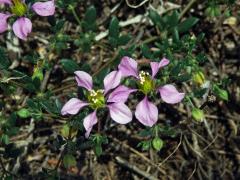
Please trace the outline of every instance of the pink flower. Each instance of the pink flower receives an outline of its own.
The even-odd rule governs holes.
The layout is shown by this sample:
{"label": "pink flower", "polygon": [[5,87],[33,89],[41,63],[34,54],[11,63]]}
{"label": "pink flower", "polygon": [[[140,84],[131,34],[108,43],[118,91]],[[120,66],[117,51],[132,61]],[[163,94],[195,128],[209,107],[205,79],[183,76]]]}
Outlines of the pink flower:
{"label": "pink flower", "polygon": [[[19,38],[23,40],[26,40],[29,33],[31,33],[32,29],[32,24],[30,19],[26,17],[25,16],[28,10],[28,6],[26,5],[24,0],[0,0],[0,4],[5,4],[9,6],[10,6],[11,12],[12,13],[0,13],[0,33],[2,33],[6,31],[8,26],[7,22],[8,18],[12,16],[16,16],[18,17],[16,21],[13,24],[12,28],[15,35]],[[54,0],[50,0],[52,1],[41,2],[37,2],[32,5],[31,8],[36,13],[41,16],[50,16],[54,14],[55,12],[55,5]]]}
{"label": "pink flower", "polygon": [[159,62],[151,62],[150,64],[152,71],[151,75],[147,72],[142,71],[138,71],[137,63],[134,59],[125,56],[122,59],[118,67],[119,71],[121,72],[124,77],[132,76],[136,78],[138,82],[138,89],[132,89],[122,85],[117,88],[113,91],[109,97],[110,101],[113,100],[115,103],[119,100],[124,100],[126,101],[130,93],[134,92],[138,90],[144,93],[145,95],[144,99],[137,105],[135,113],[136,118],[140,121],[143,125],[152,127],[156,123],[158,119],[158,111],[157,107],[153,103],[149,101],[147,95],[154,90],[155,91],[159,92],[162,99],[165,103],[173,104],[181,102],[185,95],[184,93],[180,93],[173,85],[169,84],[165,85],[161,87],[155,87],[156,85],[155,81],[155,77],[159,70],[169,64],[169,59],[164,58]]}
{"label": "pink flower", "polygon": [[83,123],[84,127],[86,131],[85,136],[88,138],[93,126],[97,123],[98,119],[97,118],[97,109],[108,107],[110,113],[110,117],[116,122],[120,124],[126,124],[132,120],[132,113],[130,109],[124,104],[124,102],[119,99],[116,100],[108,98],[112,96],[109,91],[115,88],[120,84],[121,78],[121,73],[118,71],[113,71],[106,76],[104,80],[104,90],[94,90],[93,87],[92,77],[87,73],[83,71],[75,71],[75,78],[77,82],[78,86],[85,88],[88,91],[87,96],[87,103],[75,98],[70,99],[62,108],[61,113],[63,115],[69,114],[74,115],[78,113],[83,107],[87,106],[91,107],[94,111],[84,118]]}

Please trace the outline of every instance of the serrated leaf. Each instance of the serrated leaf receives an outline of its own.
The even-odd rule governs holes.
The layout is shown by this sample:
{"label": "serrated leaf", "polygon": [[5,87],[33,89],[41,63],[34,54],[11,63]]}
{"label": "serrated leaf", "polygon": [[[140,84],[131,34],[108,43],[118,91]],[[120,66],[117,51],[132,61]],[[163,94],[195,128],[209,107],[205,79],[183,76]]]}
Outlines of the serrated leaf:
{"label": "serrated leaf", "polygon": [[185,20],[178,25],[178,32],[181,33],[187,32],[190,28],[194,26],[199,20],[198,18],[194,17],[189,17],[189,18]]}

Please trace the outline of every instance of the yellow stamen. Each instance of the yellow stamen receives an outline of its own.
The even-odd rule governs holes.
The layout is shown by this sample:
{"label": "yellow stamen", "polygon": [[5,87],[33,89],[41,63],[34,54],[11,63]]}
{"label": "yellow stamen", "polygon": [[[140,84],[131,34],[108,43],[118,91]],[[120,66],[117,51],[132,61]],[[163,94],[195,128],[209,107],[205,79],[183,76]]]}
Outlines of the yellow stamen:
{"label": "yellow stamen", "polygon": [[92,108],[95,109],[99,108],[104,107],[105,103],[104,92],[103,90],[91,90],[90,92],[89,90],[88,101],[89,101]]}
{"label": "yellow stamen", "polygon": [[27,5],[20,0],[12,0],[13,4],[11,8],[12,13],[18,16],[23,16],[27,11]]}

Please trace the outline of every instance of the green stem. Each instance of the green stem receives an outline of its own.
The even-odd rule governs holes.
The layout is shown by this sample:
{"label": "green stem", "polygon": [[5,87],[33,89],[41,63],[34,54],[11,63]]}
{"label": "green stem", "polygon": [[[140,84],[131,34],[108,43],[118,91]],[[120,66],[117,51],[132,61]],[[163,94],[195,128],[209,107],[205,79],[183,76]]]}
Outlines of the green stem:
{"label": "green stem", "polygon": [[81,26],[81,21],[78,16],[73,6],[71,5],[69,5],[69,9],[70,9],[74,17],[80,26]]}

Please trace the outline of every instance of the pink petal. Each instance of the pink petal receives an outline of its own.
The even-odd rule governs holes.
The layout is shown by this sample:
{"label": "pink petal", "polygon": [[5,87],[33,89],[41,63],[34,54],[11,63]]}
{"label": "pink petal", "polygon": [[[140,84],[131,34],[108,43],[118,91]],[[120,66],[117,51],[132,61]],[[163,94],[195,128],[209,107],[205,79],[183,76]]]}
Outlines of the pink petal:
{"label": "pink petal", "polygon": [[159,62],[151,62],[150,64],[152,71],[152,77],[156,77],[154,76],[158,73],[159,69],[168,65],[170,61],[168,59],[164,58],[158,63]]}
{"label": "pink petal", "polygon": [[135,113],[136,118],[140,121],[143,125],[152,127],[157,121],[158,119],[158,108],[152,103],[148,101],[147,96],[145,96],[145,98],[137,105]]}
{"label": "pink petal", "polygon": [[132,76],[136,77],[137,79],[138,77],[137,62],[133,59],[129,57],[125,56],[124,56],[121,61],[118,67],[118,68],[121,72],[123,77]]}
{"label": "pink petal", "polygon": [[83,123],[85,130],[86,130],[85,137],[88,138],[92,129],[92,127],[96,124],[98,120],[97,121],[96,111],[95,109],[95,111],[91,113],[87,116],[84,118]]}
{"label": "pink petal", "polygon": [[77,82],[78,86],[86,88],[87,90],[91,90],[93,85],[92,78],[89,74],[83,71],[75,71],[74,74],[76,75],[75,78]]}
{"label": "pink petal", "polygon": [[0,13],[0,33],[1,33],[5,32],[8,28],[7,19],[12,15]]}
{"label": "pink petal", "polygon": [[8,4],[8,5],[12,4],[11,0],[0,0],[0,4]]}
{"label": "pink petal", "polygon": [[23,40],[26,40],[28,35],[32,30],[32,24],[30,20],[30,19],[23,17],[21,17],[15,21],[13,25],[13,31],[17,37]]}
{"label": "pink petal", "polygon": [[173,104],[181,102],[185,95],[185,93],[179,93],[176,88],[172,85],[168,84],[169,85],[165,85],[159,88],[159,90],[161,97],[162,98],[164,102],[171,104]]}
{"label": "pink petal", "polygon": [[132,113],[130,109],[129,109],[127,105],[126,105],[122,102],[117,102],[119,103],[115,103],[108,105],[108,106],[110,113],[111,118],[116,122],[120,124],[124,124],[129,123],[132,119]]}
{"label": "pink petal", "polygon": [[159,62],[159,68],[161,68],[167,66],[170,62],[168,59],[164,58]]}
{"label": "pink petal", "polygon": [[109,90],[113,89],[119,85],[121,81],[121,72],[119,71],[113,71],[109,73],[104,79],[104,93],[106,94]]}
{"label": "pink petal", "polygon": [[112,92],[111,93],[108,97],[108,98],[107,102],[126,102],[126,99],[127,101],[129,94],[130,96],[130,93],[138,91],[136,89],[132,89],[127,87],[123,85],[121,85],[119,86]]}
{"label": "pink petal", "polygon": [[38,15],[43,16],[49,16],[54,15],[55,11],[55,5],[54,0],[50,1],[44,2],[37,2],[32,5],[32,8]]}
{"label": "pink petal", "polygon": [[157,73],[158,73],[159,69],[159,63],[157,62],[151,62],[150,64],[152,71],[152,77],[154,78]]}
{"label": "pink petal", "polygon": [[81,108],[82,109],[85,106],[89,104],[87,103],[82,101],[76,98],[71,98],[63,107],[61,111],[61,114],[64,115],[70,114],[73,115],[77,114]]}

